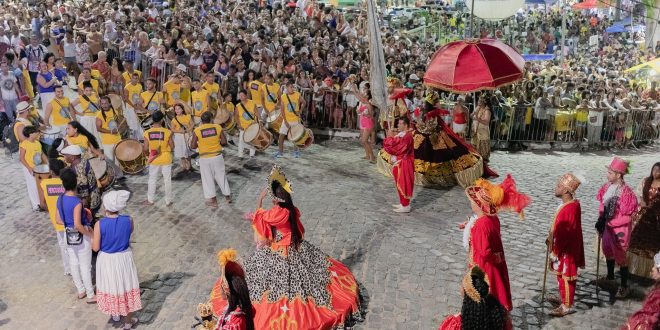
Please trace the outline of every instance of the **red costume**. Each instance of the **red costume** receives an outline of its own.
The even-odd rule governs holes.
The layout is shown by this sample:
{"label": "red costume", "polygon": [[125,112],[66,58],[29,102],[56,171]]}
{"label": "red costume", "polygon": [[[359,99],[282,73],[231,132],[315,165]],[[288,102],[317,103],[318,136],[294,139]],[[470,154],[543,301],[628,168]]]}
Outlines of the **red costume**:
{"label": "red costume", "polygon": [[581,223],[581,207],[578,200],[573,200],[560,206],[555,216],[553,224],[551,229],[549,242],[552,254],[548,265],[550,270],[556,274],[562,302],[567,308],[573,305],[578,272],[578,268],[584,268],[585,262],[582,230]]}
{"label": "red costume", "polygon": [[226,313],[221,317],[219,319],[215,330],[246,330],[247,326],[245,313],[241,311],[239,306],[239,308],[232,312]]}
{"label": "red costume", "polygon": [[656,282],[656,283],[645,299],[642,308],[631,316],[625,325],[621,327],[621,330],[657,330],[660,326],[660,283]]}
{"label": "red costume", "polygon": [[[458,314],[454,315],[450,315],[445,318],[442,323],[438,329],[439,330],[461,330],[462,328],[462,318],[461,314]],[[509,320],[505,323],[505,327],[504,330],[510,330],[514,327],[512,327],[512,323],[509,318]]]}
{"label": "red costume", "polygon": [[496,298],[508,311],[512,310],[512,301],[509,281],[508,270],[501,239],[499,218],[495,215],[485,215],[476,219],[470,230],[469,251],[469,262],[468,267],[479,266],[486,274],[490,282],[490,294]]}
{"label": "red costume", "polygon": [[392,174],[394,178],[401,205],[404,207],[409,206],[413,194],[414,178],[414,150],[412,134],[408,131],[399,133],[395,136],[386,138],[384,142],[384,148],[386,152],[394,157],[393,161],[394,165],[392,169]]}

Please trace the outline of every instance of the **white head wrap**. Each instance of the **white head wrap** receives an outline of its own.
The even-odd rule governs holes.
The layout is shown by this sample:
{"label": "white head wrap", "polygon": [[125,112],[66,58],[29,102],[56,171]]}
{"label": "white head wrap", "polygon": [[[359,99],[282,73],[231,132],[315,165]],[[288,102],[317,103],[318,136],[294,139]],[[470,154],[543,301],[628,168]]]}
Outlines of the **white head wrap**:
{"label": "white head wrap", "polygon": [[125,208],[128,200],[130,196],[130,192],[123,190],[119,190],[115,191],[111,191],[107,193],[103,196],[103,205],[106,211],[112,212],[114,213],[119,212]]}
{"label": "white head wrap", "polygon": [[660,268],[660,252],[658,253],[654,256],[654,264],[656,268]]}

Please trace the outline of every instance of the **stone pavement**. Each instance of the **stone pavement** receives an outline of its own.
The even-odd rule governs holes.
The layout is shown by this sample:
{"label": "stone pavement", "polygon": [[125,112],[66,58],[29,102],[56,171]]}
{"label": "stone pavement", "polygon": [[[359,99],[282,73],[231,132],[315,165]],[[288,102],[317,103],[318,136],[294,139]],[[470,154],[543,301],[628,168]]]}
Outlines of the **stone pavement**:
{"label": "stone pavement", "polygon": [[[298,159],[288,156],[277,161],[289,174],[295,191],[294,202],[301,209],[308,240],[350,267],[361,284],[368,300],[366,320],[354,329],[436,329],[446,314],[459,312],[461,304],[459,285],[465,270],[465,251],[462,245],[462,232],[456,226],[468,216],[469,206],[462,189],[416,189],[413,214],[395,215],[389,209],[396,199],[392,181],[376,172],[375,167],[360,159],[363,155],[356,141],[332,141],[315,144]],[[636,287],[635,299],[611,302],[603,290],[597,302],[594,287],[589,282],[595,275],[594,228],[596,206],[594,195],[605,179],[605,167],[613,155],[605,153],[576,153],[536,151],[511,154],[495,151],[491,165],[502,175],[513,173],[521,191],[529,193],[534,200],[522,222],[510,213],[502,217],[502,233],[508,262],[515,308],[513,314],[516,328],[526,329],[549,328],[612,329],[623,323],[631,312],[639,308],[645,287]],[[146,195],[146,175],[129,177],[126,184],[134,194],[126,211],[136,220],[132,245],[141,281],[143,304],[140,329],[187,329],[193,324],[197,304],[207,300],[212,286],[218,275],[215,253],[222,248],[235,247],[244,258],[253,250],[251,226],[242,216],[253,209],[273,160],[269,152],[246,164],[228,156],[229,178],[235,203],[228,205],[222,201],[216,212],[204,207],[200,180],[194,178],[174,182],[174,208],[165,208],[160,189],[155,207],[140,206]],[[32,213],[28,205],[24,182],[17,159],[9,159],[0,151],[0,328],[10,329],[111,329],[115,326],[94,307],[77,300],[71,278],[64,276],[54,233],[45,213]],[[552,193],[556,179],[565,171],[581,169],[589,181],[577,191],[583,202],[583,225],[587,247],[587,266],[578,288],[578,313],[562,319],[551,319],[543,314],[538,304],[543,276],[544,240],[558,201]],[[633,172],[627,180],[634,185],[649,172],[652,163],[659,160],[657,148],[623,154],[633,161]],[[557,283],[548,276],[549,292],[555,292]]]}

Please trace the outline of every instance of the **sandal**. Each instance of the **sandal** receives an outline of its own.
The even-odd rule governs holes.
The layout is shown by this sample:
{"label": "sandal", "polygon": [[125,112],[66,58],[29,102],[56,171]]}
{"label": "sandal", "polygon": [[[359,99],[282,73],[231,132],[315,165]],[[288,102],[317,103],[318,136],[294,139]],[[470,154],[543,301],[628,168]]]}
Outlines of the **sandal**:
{"label": "sandal", "polygon": [[147,200],[144,200],[142,203],[142,205],[151,206],[155,204],[156,203],[151,202]]}
{"label": "sandal", "polygon": [[225,196],[225,199],[228,204],[231,204],[232,203],[232,199],[231,196]]}
{"label": "sandal", "polygon": [[136,318],[131,318],[131,323],[124,323],[123,329],[126,330],[132,329],[134,325],[138,323],[138,319]]}
{"label": "sandal", "polygon": [[205,201],[205,205],[213,209],[217,209],[218,207],[218,206],[217,202],[211,202],[207,201],[206,203]]}
{"label": "sandal", "polygon": [[97,299],[96,296],[94,296],[92,297],[87,299],[86,302],[88,304],[95,304],[97,303]]}
{"label": "sandal", "polygon": [[78,299],[84,299],[86,297],[86,293],[82,292],[84,293],[79,293],[77,296]]}

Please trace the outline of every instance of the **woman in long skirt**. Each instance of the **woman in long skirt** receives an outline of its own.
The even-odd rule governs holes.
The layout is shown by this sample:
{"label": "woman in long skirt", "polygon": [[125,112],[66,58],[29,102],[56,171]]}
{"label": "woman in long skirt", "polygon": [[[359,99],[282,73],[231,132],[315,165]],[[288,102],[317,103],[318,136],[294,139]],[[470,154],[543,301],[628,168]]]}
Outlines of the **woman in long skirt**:
{"label": "woman in long skirt", "polygon": [[130,195],[128,191],[119,190],[106,193],[103,197],[103,204],[106,216],[99,220],[95,225],[94,229],[93,250],[98,252],[96,267],[97,302],[99,310],[108,315],[112,315],[113,321],[120,322],[120,316],[124,316],[124,324],[123,329],[130,329],[138,322],[137,318],[132,317],[132,313],[142,308],[139,283],[137,272],[130,246],[130,238],[133,231],[133,220],[127,215],[118,214],[125,206]]}

